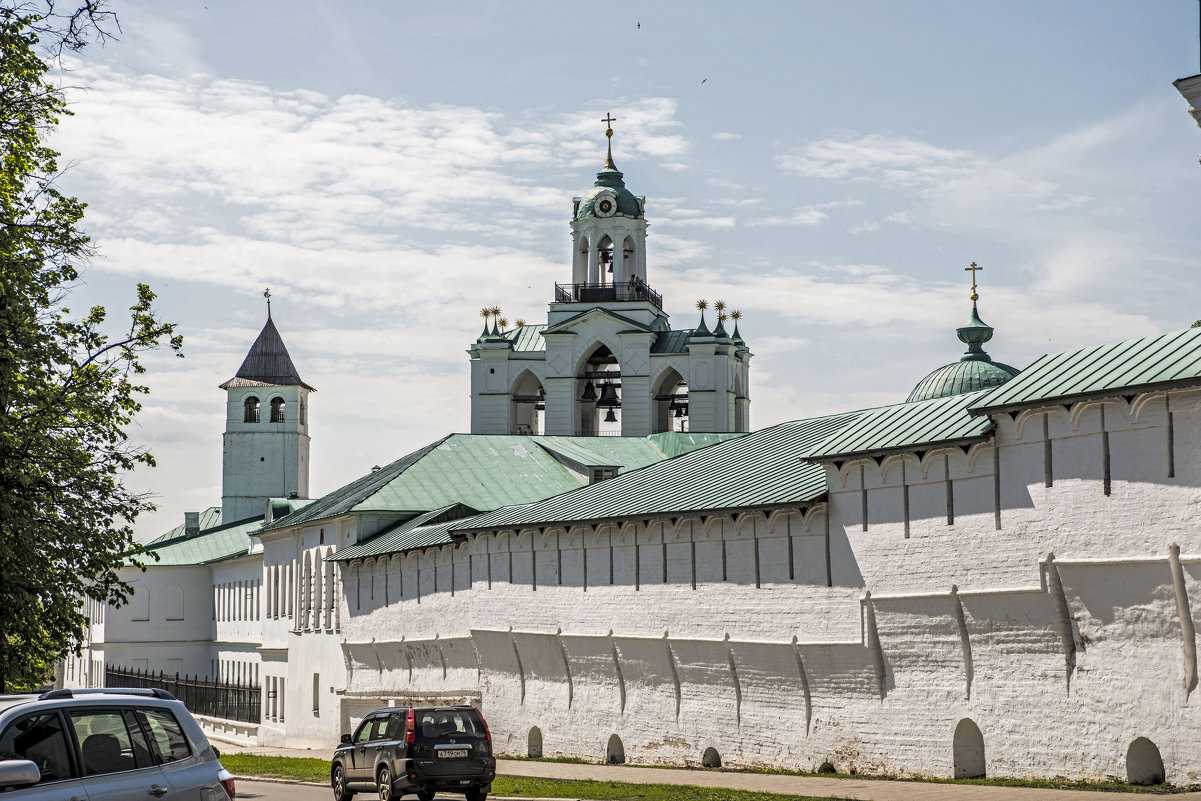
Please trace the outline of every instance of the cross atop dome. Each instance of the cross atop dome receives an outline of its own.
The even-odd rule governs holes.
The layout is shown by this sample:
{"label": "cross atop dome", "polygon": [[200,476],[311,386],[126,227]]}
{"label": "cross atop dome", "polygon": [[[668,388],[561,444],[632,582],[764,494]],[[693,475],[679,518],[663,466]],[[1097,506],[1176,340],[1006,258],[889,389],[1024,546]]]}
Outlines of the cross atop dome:
{"label": "cross atop dome", "polygon": [[613,133],[612,122],[616,121],[616,118],[612,117],[611,113],[607,112],[605,117],[601,121],[606,123],[606,129],[605,134],[607,138],[607,154],[605,164],[606,169],[617,170],[613,161],[612,154],[612,141]]}

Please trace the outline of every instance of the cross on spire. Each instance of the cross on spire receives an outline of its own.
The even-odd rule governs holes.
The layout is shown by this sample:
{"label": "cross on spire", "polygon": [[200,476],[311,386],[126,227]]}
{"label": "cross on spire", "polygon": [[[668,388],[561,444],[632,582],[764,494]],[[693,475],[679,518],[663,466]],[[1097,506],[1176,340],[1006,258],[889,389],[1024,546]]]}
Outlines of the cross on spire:
{"label": "cross on spire", "polygon": [[974,304],[978,300],[977,281],[976,273],[983,270],[985,268],[979,267],[973,260],[968,267],[963,269],[971,273],[971,294],[970,298]]}
{"label": "cross on spire", "polygon": [[616,121],[616,118],[612,117],[611,113],[607,112],[605,117],[601,121],[606,123],[606,129],[605,133],[608,142],[607,155],[605,165],[609,169],[616,169],[612,156],[612,148],[611,144],[613,135],[612,122]]}
{"label": "cross on spire", "polygon": [[268,288],[263,291],[263,296],[266,300],[267,307],[268,319],[271,319],[271,294],[269,288]]}

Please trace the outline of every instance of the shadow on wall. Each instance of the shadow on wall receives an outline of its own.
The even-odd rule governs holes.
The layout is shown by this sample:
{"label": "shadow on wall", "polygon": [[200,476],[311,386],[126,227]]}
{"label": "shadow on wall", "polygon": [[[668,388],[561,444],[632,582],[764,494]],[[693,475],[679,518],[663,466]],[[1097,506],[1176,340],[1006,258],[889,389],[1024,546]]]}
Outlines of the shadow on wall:
{"label": "shadow on wall", "polygon": [[982,734],[979,728],[971,719],[966,718],[959,721],[955,729],[953,741],[953,777],[957,779],[966,778],[980,778],[986,776],[985,763],[985,749]]}
{"label": "shadow on wall", "polygon": [[612,734],[609,739],[607,745],[605,763],[613,765],[620,764],[624,764],[626,759],[623,744],[620,738],[617,734]]}
{"label": "shadow on wall", "polygon": [[1165,768],[1159,750],[1155,744],[1147,738],[1139,737],[1132,742],[1128,749],[1126,759],[1127,779],[1131,784],[1146,785],[1162,784],[1165,780]]}

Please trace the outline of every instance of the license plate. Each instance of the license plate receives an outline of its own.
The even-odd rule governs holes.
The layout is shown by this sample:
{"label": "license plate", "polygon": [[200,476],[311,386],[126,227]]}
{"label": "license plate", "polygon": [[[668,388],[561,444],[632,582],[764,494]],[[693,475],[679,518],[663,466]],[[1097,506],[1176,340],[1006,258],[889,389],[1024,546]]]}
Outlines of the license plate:
{"label": "license plate", "polygon": [[437,756],[442,759],[465,759],[468,755],[468,751],[465,749],[442,749],[437,752]]}

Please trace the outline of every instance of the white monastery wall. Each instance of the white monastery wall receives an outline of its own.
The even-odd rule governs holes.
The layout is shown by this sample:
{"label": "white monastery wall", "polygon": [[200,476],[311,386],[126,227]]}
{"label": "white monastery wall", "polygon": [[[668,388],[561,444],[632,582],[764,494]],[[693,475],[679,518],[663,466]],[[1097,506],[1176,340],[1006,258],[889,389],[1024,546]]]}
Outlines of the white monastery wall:
{"label": "white monastery wall", "polygon": [[[829,758],[842,770],[951,775],[955,725],[966,717],[981,727],[990,775],[1125,776],[1126,747],[1137,736],[1158,744],[1172,782],[1201,778],[1201,759],[1192,745],[1201,734],[1195,698],[1186,698],[1187,662],[1168,546],[1179,545],[1190,614],[1201,612],[1201,535],[1190,512],[1201,497],[1201,427],[1194,395],[1172,397],[1174,476],[1168,476],[1167,415],[1162,401],[1143,404],[1136,418],[1124,401],[1100,407],[1050,411],[1052,486],[1047,487],[1042,414],[999,418],[999,454],[987,443],[974,448],[830,468],[829,575],[824,504],[807,512],[748,515],[488,535],[464,545],[347,566],[343,618],[349,695],[478,694],[502,750],[523,752],[531,726],[540,728],[546,753],[603,758],[610,733],[619,735],[627,758],[651,762],[698,762],[705,747],[716,747],[725,763],[810,768]],[[1103,450],[1108,439],[1110,474],[1106,496]],[[954,520],[948,525],[947,467]]]}

